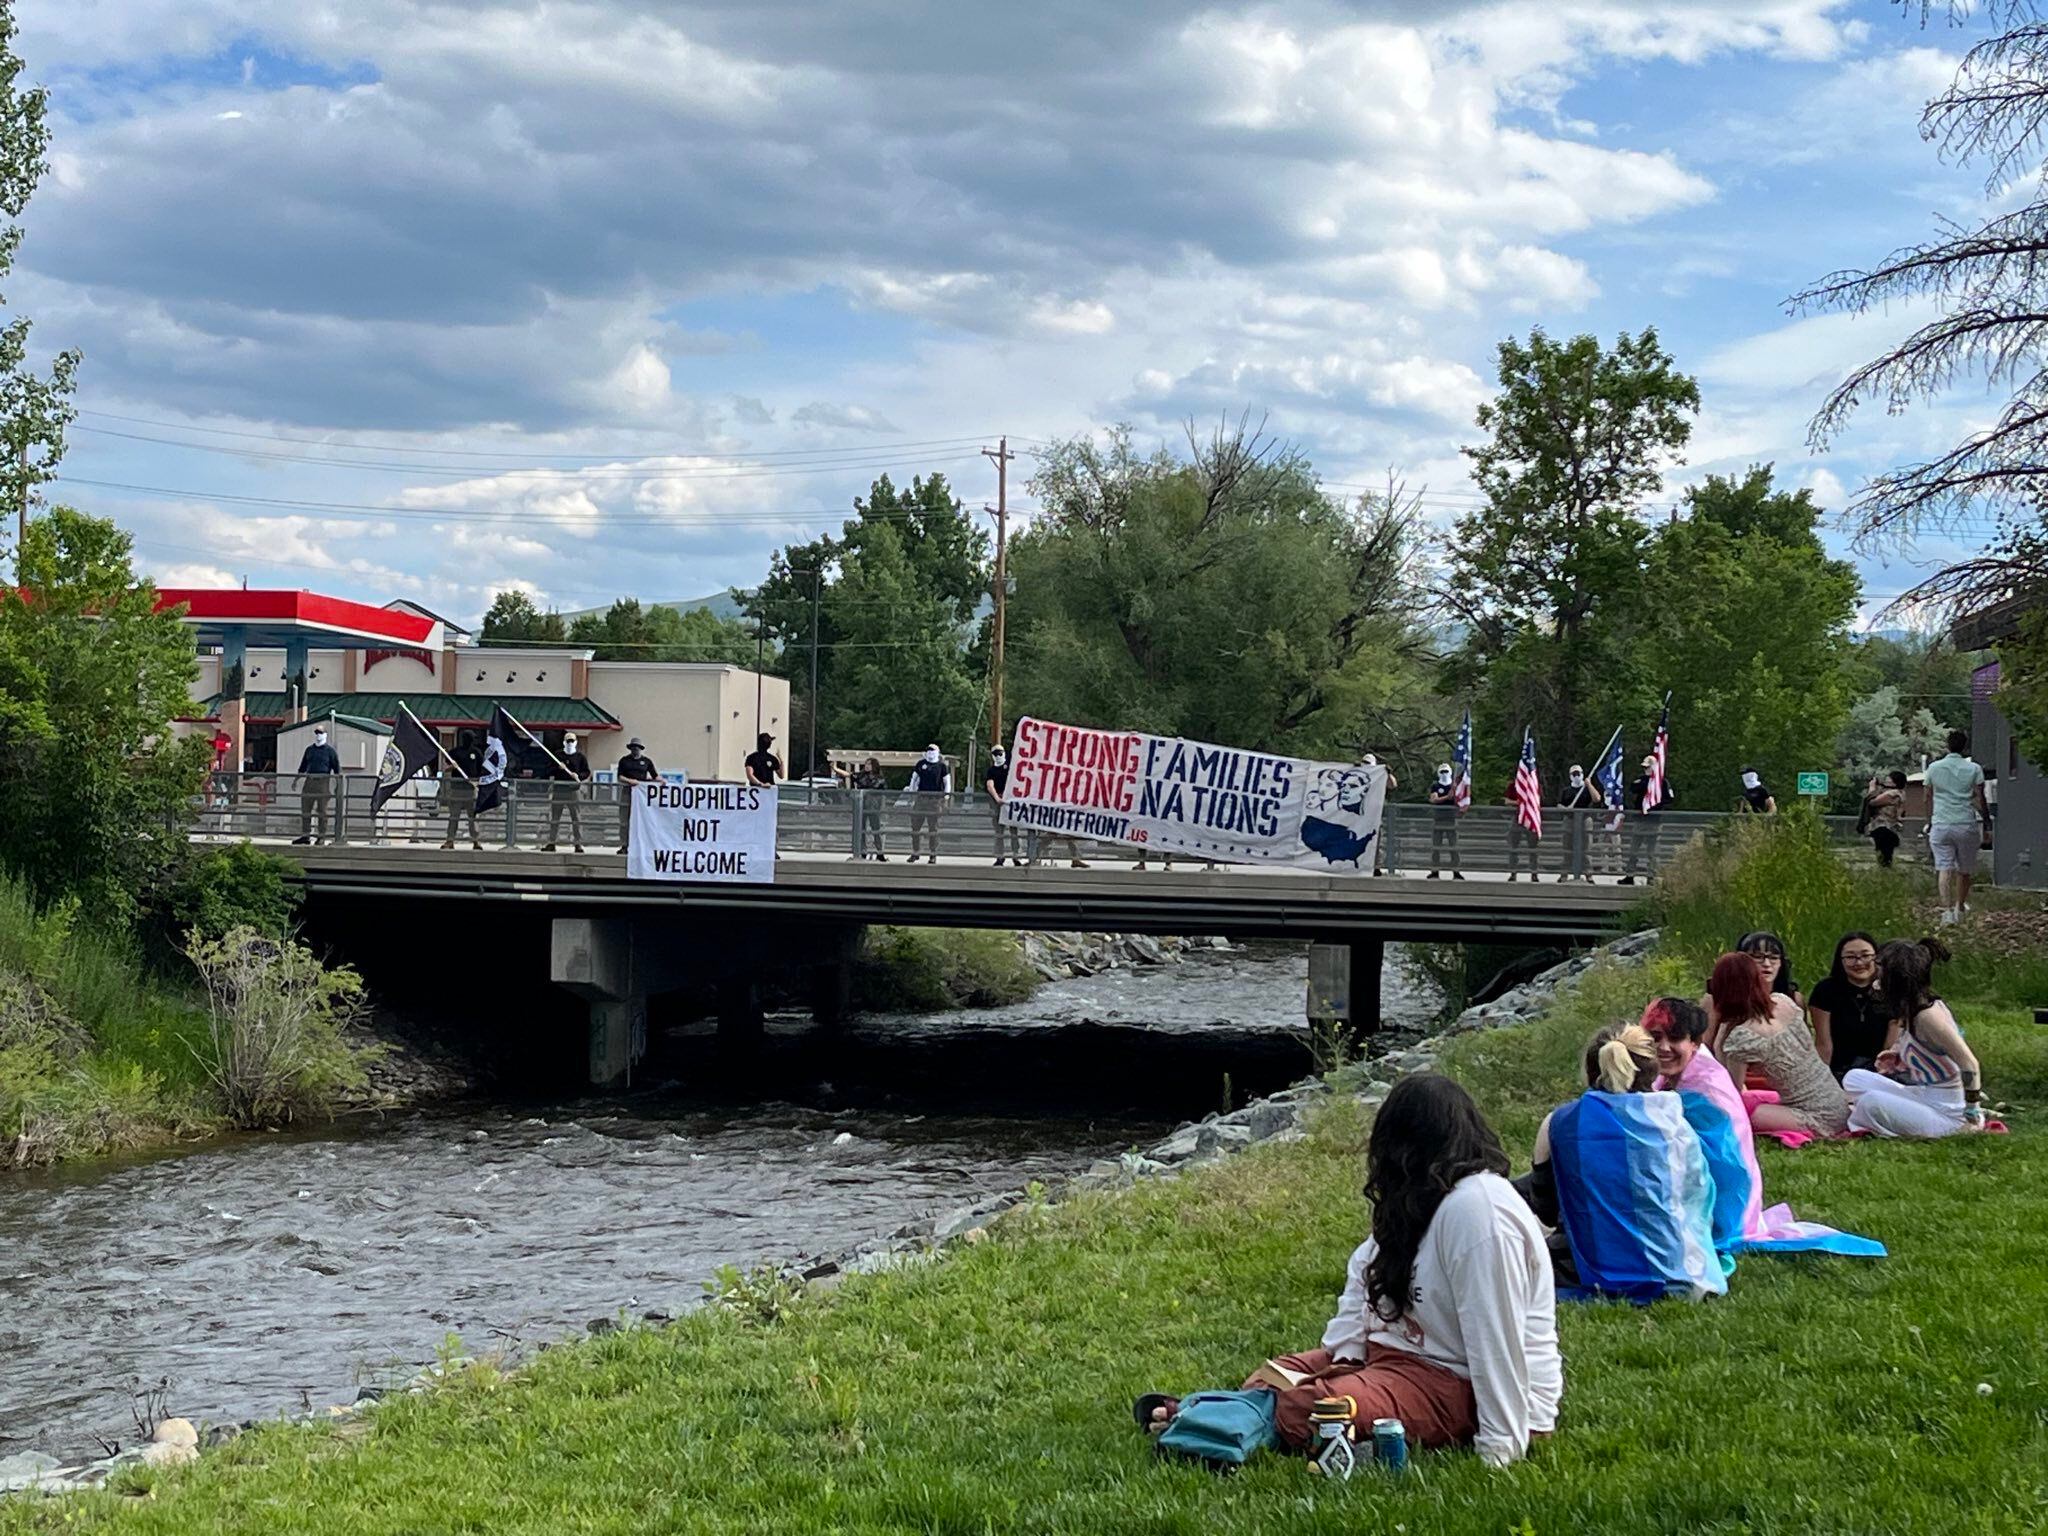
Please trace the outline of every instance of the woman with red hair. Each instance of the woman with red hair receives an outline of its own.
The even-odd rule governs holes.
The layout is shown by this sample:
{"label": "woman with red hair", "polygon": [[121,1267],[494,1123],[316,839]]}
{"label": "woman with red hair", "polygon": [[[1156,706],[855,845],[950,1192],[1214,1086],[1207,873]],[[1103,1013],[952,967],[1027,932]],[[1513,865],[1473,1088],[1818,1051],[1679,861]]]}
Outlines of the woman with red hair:
{"label": "woman with red hair", "polygon": [[1796,1001],[1771,991],[1762,968],[1751,953],[1725,953],[1716,963],[1708,983],[1708,1010],[1720,1039],[1719,1054],[1731,1080],[1740,1086],[1753,1063],[1779,1102],[1758,1105],[1749,1116],[1756,1130],[1803,1132],[1822,1137],[1841,1135],[1848,1121],[1848,1100],[1819,1055]]}

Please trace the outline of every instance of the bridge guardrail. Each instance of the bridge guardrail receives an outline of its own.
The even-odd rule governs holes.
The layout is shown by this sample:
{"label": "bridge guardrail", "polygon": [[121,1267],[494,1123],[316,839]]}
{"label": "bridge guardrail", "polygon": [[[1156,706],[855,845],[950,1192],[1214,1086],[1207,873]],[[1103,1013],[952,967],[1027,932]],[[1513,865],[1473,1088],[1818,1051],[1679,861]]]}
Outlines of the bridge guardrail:
{"label": "bridge guardrail", "polygon": [[[1546,810],[1541,842],[1523,840],[1508,806],[1476,806],[1453,819],[1424,804],[1396,803],[1385,807],[1379,858],[1383,873],[1511,873],[1543,879],[1647,877],[1697,834],[1728,819],[1726,812],[1667,812],[1649,816]],[[933,851],[946,856],[1135,865],[1145,856],[1137,847],[999,828],[988,796],[974,792],[944,795],[793,785],[783,787],[778,824],[778,849],[789,851],[900,859]],[[466,845],[471,841],[471,786],[432,779],[410,780],[373,813],[374,773],[326,775],[214,773],[195,805],[194,836],[231,840],[317,838],[339,844]],[[625,785],[515,779],[505,781],[500,805],[475,820],[476,842],[513,848],[572,847],[615,851],[624,847]],[[1905,822],[1898,860],[1926,862],[1925,821]],[[1871,859],[1870,843],[1854,834],[1853,818],[1826,819],[1834,841]],[[1176,863],[1202,863],[1198,855],[1179,854]]]}

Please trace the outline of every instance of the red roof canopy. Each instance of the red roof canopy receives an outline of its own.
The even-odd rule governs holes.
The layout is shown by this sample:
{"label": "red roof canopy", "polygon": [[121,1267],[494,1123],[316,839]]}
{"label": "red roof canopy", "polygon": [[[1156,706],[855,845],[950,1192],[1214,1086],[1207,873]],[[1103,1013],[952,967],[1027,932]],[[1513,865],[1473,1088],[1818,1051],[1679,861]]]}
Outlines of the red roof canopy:
{"label": "red roof canopy", "polygon": [[185,621],[199,629],[201,644],[222,645],[229,634],[239,632],[247,644],[274,647],[301,640],[336,648],[417,648],[433,633],[434,621],[415,614],[299,590],[229,589],[158,589],[158,608],[185,605]]}

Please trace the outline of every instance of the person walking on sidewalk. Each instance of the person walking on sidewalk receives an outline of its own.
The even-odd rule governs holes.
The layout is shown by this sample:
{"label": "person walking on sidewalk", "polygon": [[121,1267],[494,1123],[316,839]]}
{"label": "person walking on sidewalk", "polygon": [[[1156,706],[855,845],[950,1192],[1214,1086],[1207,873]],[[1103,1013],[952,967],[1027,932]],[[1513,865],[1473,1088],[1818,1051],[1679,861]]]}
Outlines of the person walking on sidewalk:
{"label": "person walking on sidewalk", "polygon": [[1952,729],[1947,735],[1948,754],[1928,765],[1923,776],[1931,795],[1929,843],[1938,876],[1943,924],[1953,924],[1969,911],[1969,897],[1989,815],[1985,792],[1985,771],[1968,756],[1969,738],[1966,732]]}
{"label": "person walking on sidewalk", "polygon": [[[338,753],[329,743],[326,729],[318,726],[299,763],[301,806],[301,835],[293,841],[297,844],[313,844],[331,837],[330,815],[341,780],[342,769]],[[318,836],[313,832],[316,817],[319,825]]]}
{"label": "person walking on sidewalk", "polygon": [[922,759],[913,766],[907,786],[912,796],[910,862],[917,862],[921,834],[929,838],[927,862],[936,864],[938,849],[938,824],[945,805],[945,797],[951,788],[951,773],[936,743],[929,744]]}
{"label": "person walking on sidewalk", "polygon": [[[989,812],[994,833],[994,864],[999,867],[1005,862],[1004,849],[1005,828],[1002,820],[1003,798],[1009,771],[1006,749],[999,746],[992,749],[983,787],[988,797]],[[1014,825],[1007,827],[1010,863],[1018,867],[1023,867],[1021,830]]]}
{"label": "person walking on sidewalk", "polygon": [[558,759],[550,759],[549,770],[552,782],[548,839],[542,851],[557,851],[560,825],[565,807],[570,821],[574,852],[584,852],[580,823],[580,802],[584,792],[583,786],[591,779],[592,773],[587,757],[579,748],[578,738],[571,732],[564,735],[562,752]]}

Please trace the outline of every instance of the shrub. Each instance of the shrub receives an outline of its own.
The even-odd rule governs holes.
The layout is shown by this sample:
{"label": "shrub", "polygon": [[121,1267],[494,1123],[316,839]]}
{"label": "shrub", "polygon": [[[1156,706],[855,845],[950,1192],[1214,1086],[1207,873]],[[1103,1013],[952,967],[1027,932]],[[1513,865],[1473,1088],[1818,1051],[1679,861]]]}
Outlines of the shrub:
{"label": "shrub", "polygon": [[963,1007],[994,1007],[1026,999],[1035,991],[1039,978],[1024,957],[1013,933],[996,931],[882,927],[871,929],[856,969],[855,992],[861,1007],[886,1010],[929,1011]]}
{"label": "shrub", "polygon": [[177,938],[195,930],[204,937],[217,937],[240,925],[268,937],[283,938],[290,929],[302,894],[290,878],[293,868],[290,862],[245,842],[226,847],[194,851],[177,872],[151,914],[151,928],[168,940],[166,947],[175,950]]}
{"label": "shrub", "polygon": [[312,1112],[330,1110],[340,1094],[364,1081],[360,1063],[342,1033],[361,1008],[360,978],[348,968],[326,968],[306,946],[237,926],[218,938],[190,935],[187,952],[204,985],[208,1004],[206,1040],[201,1058],[229,1120],[246,1128],[273,1126]]}
{"label": "shrub", "polygon": [[1803,806],[1773,816],[1737,817],[1681,851],[1663,868],[1656,897],[1664,953],[1679,956],[1697,969],[1699,986],[1713,958],[1733,948],[1744,931],[1767,930],[1783,939],[1803,990],[1825,973],[1840,935],[1859,928],[1884,938],[1917,935],[1914,915],[1915,875],[1905,870],[1852,869],[1829,847],[1822,821]]}

